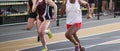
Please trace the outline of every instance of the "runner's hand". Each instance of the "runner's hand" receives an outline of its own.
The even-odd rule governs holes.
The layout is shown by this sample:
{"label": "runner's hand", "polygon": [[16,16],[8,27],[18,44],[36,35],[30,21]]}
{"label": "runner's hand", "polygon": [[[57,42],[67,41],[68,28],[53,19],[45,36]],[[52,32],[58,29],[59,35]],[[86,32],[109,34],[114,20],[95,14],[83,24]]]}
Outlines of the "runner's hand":
{"label": "runner's hand", "polygon": [[57,15],[53,15],[52,17],[53,21],[56,21],[57,19]]}

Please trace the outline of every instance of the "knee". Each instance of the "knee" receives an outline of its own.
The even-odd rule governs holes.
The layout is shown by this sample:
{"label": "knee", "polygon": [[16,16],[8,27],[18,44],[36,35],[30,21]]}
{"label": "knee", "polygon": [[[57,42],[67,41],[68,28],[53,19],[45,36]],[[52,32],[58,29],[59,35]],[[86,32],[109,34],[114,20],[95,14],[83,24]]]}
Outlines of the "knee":
{"label": "knee", "polygon": [[27,30],[31,30],[33,26],[33,25],[28,24],[27,26]]}
{"label": "knee", "polygon": [[65,37],[68,38],[70,37],[70,34],[69,33],[65,33]]}
{"label": "knee", "polygon": [[38,35],[41,37],[45,36],[44,35],[44,32],[42,31],[38,31]]}

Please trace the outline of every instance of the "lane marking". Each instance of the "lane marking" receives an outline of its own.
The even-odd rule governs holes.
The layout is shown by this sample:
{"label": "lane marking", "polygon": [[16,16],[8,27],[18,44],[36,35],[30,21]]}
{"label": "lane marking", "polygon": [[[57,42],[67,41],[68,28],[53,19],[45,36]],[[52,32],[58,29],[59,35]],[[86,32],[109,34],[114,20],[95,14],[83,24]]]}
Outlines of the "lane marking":
{"label": "lane marking", "polygon": [[[85,46],[86,49],[89,48],[101,45],[111,44],[116,43],[120,43],[120,39],[115,39],[117,40],[113,40],[101,43],[100,44],[90,45],[86,46],[88,45]],[[63,50],[74,49],[74,47],[69,47],[65,48],[61,48],[52,50],[49,51],[56,51]]]}
{"label": "lane marking", "polygon": [[109,44],[115,44],[120,43],[120,39],[115,39],[117,40],[114,40],[102,43],[102,45]]}
{"label": "lane marking", "polygon": [[[69,41],[67,40],[59,40],[61,41],[56,41],[48,43],[47,42],[48,45],[51,44],[62,42]],[[29,48],[18,49],[17,51],[25,50],[26,49],[34,48],[42,45],[38,45],[38,46],[29,47]]]}
{"label": "lane marking", "polygon": [[5,47],[1,47],[0,49],[11,48],[19,47],[23,46],[27,46],[31,45],[29,46],[37,44],[39,45],[39,43],[32,43],[34,44],[30,44],[20,45],[13,46]]}
{"label": "lane marking", "polygon": [[[97,26],[88,28],[80,29],[80,32],[82,30],[86,30],[95,28],[107,26],[115,24],[120,24],[120,22],[115,23],[109,24]],[[36,38],[36,36],[32,37],[31,37],[20,39],[12,40],[10,41],[0,42],[0,45],[2,43],[6,43],[11,42],[23,40],[27,39]],[[54,33],[54,35],[60,34],[64,34],[66,32],[62,32],[58,33]],[[85,37],[90,36],[97,35],[95,34],[91,34],[93,35],[88,35]],[[105,33],[107,32],[102,32]],[[116,31],[115,29],[114,31]],[[119,30],[119,29],[118,28],[118,30]],[[78,32],[79,32],[79,31],[78,30]],[[109,32],[109,31],[108,30],[108,32]],[[111,31],[110,30],[110,32],[111,32]],[[100,32],[100,34],[101,34],[101,33]]]}
{"label": "lane marking", "polygon": [[[102,32],[102,33],[97,33],[97,34],[90,35],[90,36],[103,35],[107,33],[115,32],[115,31],[120,31],[120,29],[119,30],[113,30],[114,31]],[[50,43],[48,43],[49,46],[50,44],[54,44],[54,43],[60,43],[60,42],[64,42],[69,40],[61,40],[61,41],[50,42]],[[84,37],[81,37],[81,38],[84,38],[84,39],[81,39],[81,40],[90,40],[90,39],[96,39],[96,38],[85,38],[85,37],[89,37],[89,36],[84,36]],[[58,50],[63,50],[63,49],[66,50],[69,49],[69,48],[54,49],[54,50],[50,50],[50,51],[58,51]],[[26,49],[34,48],[39,46],[30,47],[30,48],[19,49],[17,51],[26,50]],[[99,44],[91,45],[85,48],[90,48],[90,47],[93,47],[99,45]],[[70,47],[70,49],[75,47]],[[97,38],[97,39],[100,39],[100,38]],[[100,43],[101,46],[101,43]],[[80,38],[80,37],[79,37]],[[111,37],[112,38],[112,37]],[[41,46],[41,45],[40,45]]]}
{"label": "lane marking", "polygon": [[[86,37],[86,36],[90,36],[90,35],[99,35],[96,33],[111,32],[112,31],[120,30],[120,26],[119,25],[120,25],[120,23],[107,24],[108,25],[96,26],[96,27],[92,27],[92,28],[86,28],[86,29],[82,29],[82,30],[78,31],[78,33],[82,33],[79,35],[79,37]],[[56,38],[59,38],[61,36],[63,37],[64,36],[64,33],[61,34],[54,34],[55,37],[52,40],[49,40],[47,41],[48,45],[50,42],[57,41],[57,40],[65,40],[66,38],[62,38],[62,39],[56,39]],[[19,41],[9,42],[9,43],[0,43],[1,45],[6,45],[8,47],[9,45],[8,46],[6,44],[10,44],[11,46],[17,46],[14,43],[18,43],[17,45],[21,45],[21,44],[19,44],[22,41],[22,42],[27,41],[24,39],[20,41],[18,40]],[[30,42],[36,43],[36,42],[30,41],[30,42],[26,42],[26,43],[30,43]],[[33,40],[31,37],[30,40]],[[115,27],[111,29],[111,27]],[[98,28],[101,28],[101,29],[98,29]],[[103,28],[104,28],[104,31],[103,31]],[[100,31],[100,32],[97,32],[97,31]],[[25,44],[22,44],[22,45],[25,45]],[[22,49],[24,46],[22,46]],[[96,32],[94,30],[96,30]],[[20,47],[19,49],[21,49]],[[82,32],[79,32],[82,31]],[[31,47],[31,46],[28,46]],[[14,50],[15,50],[15,47]],[[107,28],[105,29],[105,28]],[[12,44],[13,43],[13,45]],[[87,32],[86,31],[87,31]],[[27,39],[28,40],[28,39]],[[34,39],[35,40],[35,39]],[[19,42],[19,43],[18,42]],[[18,48],[17,48],[18,49]]]}
{"label": "lane marking", "polygon": [[32,37],[25,38],[13,40],[8,41],[0,42],[0,44],[8,43],[12,42],[19,41],[27,39],[32,39],[38,37],[36,36]]}
{"label": "lane marking", "polygon": [[35,32],[37,30],[34,30],[30,31],[32,30],[29,31],[25,30],[27,31],[16,32],[12,33],[2,34],[0,36],[6,36],[18,34],[26,33]]}
{"label": "lane marking", "polygon": [[65,50],[70,49],[74,49],[74,47],[71,47],[67,48],[63,48],[51,50],[48,51],[54,51]]}
{"label": "lane marking", "polygon": [[116,39],[116,40],[107,41],[99,44],[91,45],[85,48],[89,48],[101,45],[109,44],[120,43],[120,39]]}

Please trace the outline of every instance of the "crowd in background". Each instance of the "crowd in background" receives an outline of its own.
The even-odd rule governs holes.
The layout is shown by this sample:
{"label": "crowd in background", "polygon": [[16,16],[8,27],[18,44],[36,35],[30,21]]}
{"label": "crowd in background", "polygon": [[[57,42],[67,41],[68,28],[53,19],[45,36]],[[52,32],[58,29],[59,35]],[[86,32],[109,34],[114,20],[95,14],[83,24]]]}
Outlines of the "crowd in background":
{"label": "crowd in background", "polygon": [[[95,11],[94,11],[95,6],[97,8],[101,9],[99,10],[102,13],[102,15],[112,15],[114,11],[115,10],[117,11],[120,10],[120,6],[119,5],[120,5],[120,0],[84,0],[87,1],[91,7],[91,12],[92,14],[96,14],[94,13]],[[0,15],[2,15],[4,12],[2,9],[0,9]],[[116,3],[115,2],[116,1]],[[117,4],[115,5],[115,4]],[[115,9],[115,8],[117,8]],[[98,5],[99,4],[99,5]],[[98,6],[98,7],[97,6]],[[12,11],[13,11],[13,10]]]}
{"label": "crowd in background", "polygon": [[[120,10],[119,4],[120,6],[120,0],[86,0],[89,4],[91,7],[91,13],[94,14],[94,9],[95,7],[99,8],[99,12],[103,15],[112,15],[116,7],[117,12],[119,10]],[[115,6],[115,4],[116,4],[116,5]]]}

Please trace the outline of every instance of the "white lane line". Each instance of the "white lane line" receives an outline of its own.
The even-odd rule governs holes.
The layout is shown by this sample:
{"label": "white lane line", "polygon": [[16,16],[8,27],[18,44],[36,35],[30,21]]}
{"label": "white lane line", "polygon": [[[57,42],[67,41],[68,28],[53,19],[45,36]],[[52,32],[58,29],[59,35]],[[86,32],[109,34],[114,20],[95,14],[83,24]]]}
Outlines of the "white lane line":
{"label": "white lane line", "polygon": [[114,37],[109,37],[112,38],[120,38],[120,36],[112,36]]}
{"label": "white lane line", "polygon": [[[91,45],[85,48],[89,48],[101,45],[109,44],[112,43],[110,44],[116,43],[120,43],[120,41],[120,39],[116,39],[116,40],[107,41],[99,44]],[[114,41],[119,41],[119,42],[112,42]]]}
{"label": "white lane line", "polygon": [[0,43],[1,44],[8,43],[12,42],[19,41],[26,39],[30,39],[38,37],[36,36],[32,37],[31,37],[19,39],[9,41],[1,42]]}
{"label": "white lane line", "polygon": [[61,51],[59,50],[63,51],[62,50],[74,49],[74,47],[70,47],[66,48],[63,48],[51,50],[48,51]]}
{"label": "white lane line", "polygon": [[[1,42],[0,41],[0,45],[1,43],[5,43],[9,42],[18,41],[26,39],[35,38],[36,36],[32,37],[31,37],[19,39],[9,41]],[[116,30],[105,32],[100,33],[96,34],[95,34],[84,36],[83,37],[93,36],[106,33],[115,31],[119,31],[120,29],[116,29]],[[106,25],[102,25],[100,26],[96,26],[94,27],[81,29],[81,30],[85,30],[95,28],[104,26]],[[54,33],[54,35],[60,34],[64,34],[66,32],[62,32],[58,33]],[[106,24],[109,25],[113,25],[111,24]],[[116,24],[118,23],[114,23],[112,24]]]}
{"label": "white lane line", "polygon": [[[69,41],[67,40],[60,40],[62,41],[57,41],[48,43],[48,44],[52,44],[62,42]],[[35,48],[39,46],[41,45],[39,45],[37,46],[32,47],[21,49],[15,51],[27,50],[25,49]],[[63,48],[55,50],[54,51],[66,49],[73,48],[75,47],[70,47],[68,48]],[[97,39],[95,38],[88,38],[84,39],[80,39],[82,40],[86,40]],[[101,38],[96,38],[99,39]],[[50,51],[52,51],[51,49]]]}
{"label": "white lane line", "polygon": [[[62,42],[69,41],[67,40],[59,40],[61,41],[56,41],[48,43],[46,44],[52,44]],[[34,47],[29,47],[29,48],[18,49],[17,51],[25,50],[28,49],[32,48]],[[33,46],[35,47],[33,48],[40,46],[42,45],[37,45],[39,46]]]}
{"label": "white lane line", "polygon": [[[120,29],[116,30],[106,32],[95,34],[82,37],[79,38],[83,38],[91,36],[102,35],[106,33],[114,32],[115,31],[119,31]],[[57,41],[48,43],[48,44],[52,44],[57,43],[68,41],[69,40],[60,40],[62,41]],[[33,47],[21,49],[17,49],[19,50],[17,51],[24,50],[32,48],[39,47],[37,46]],[[92,47],[97,45],[90,45],[91,46],[89,46],[86,48]],[[88,40],[86,39],[81,39],[84,40]],[[98,45],[100,44],[96,44]],[[63,47],[62,49],[64,49]],[[66,47],[65,49],[67,49]],[[55,50],[57,50],[56,48]],[[93,37],[93,39],[94,39],[94,38]],[[72,47],[71,46],[71,48],[72,48]],[[59,48],[59,50],[60,50],[60,49]]]}
{"label": "white lane line", "polygon": [[26,44],[14,46],[2,47],[0,49],[11,48],[18,47],[27,46],[31,46],[37,44],[41,44],[39,43],[35,43],[31,44]]}
{"label": "white lane line", "polygon": [[[38,30],[34,30],[30,31],[32,30],[28,31],[26,31],[28,30],[24,31],[13,33],[1,34],[0,36],[5,36],[17,34],[25,33],[37,31]],[[116,19],[114,18],[112,18],[110,19],[99,20],[93,21],[84,22],[83,24],[86,24],[96,22],[104,21]],[[58,27],[52,27],[55,28],[60,28]],[[116,18],[119,19],[120,19],[120,18]],[[64,26],[65,26],[65,25],[64,24]],[[100,26],[101,26],[101,25],[100,24]],[[96,26],[95,25],[95,27],[96,27]]]}
{"label": "white lane line", "polygon": [[95,37],[91,38],[84,38],[79,40],[91,40],[98,39],[102,39],[99,37]]}
{"label": "white lane line", "polygon": [[25,30],[27,31],[16,32],[12,33],[2,34],[0,36],[4,36],[13,35],[17,34],[28,33],[36,31],[37,30],[34,30],[30,31],[32,30],[29,31]]}
{"label": "white lane line", "polygon": [[113,44],[120,43],[120,39],[116,39],[116,40],[109,41],[104,43],[102,43],[102,45],[107,44]]}
{"label": "white lane line", "polygon": [[[106,44],[120,43],[120,39],[113,40],[105,42],[99,44],[95,44],[95,45],[86,45],[86,46],[84,46],[86,50],[87,48],[91,48],[96,46],[99,46],[99,45],[105,45]],[[68,49],[74,49],[74,47],[60,48],[60,49],[54,49],[54,50],[50,50],[50,51],[68,50]],[[116,42],[117,41],[117,42]],[[119,41],[119,42],[118,42]]]}

